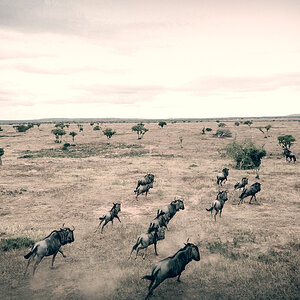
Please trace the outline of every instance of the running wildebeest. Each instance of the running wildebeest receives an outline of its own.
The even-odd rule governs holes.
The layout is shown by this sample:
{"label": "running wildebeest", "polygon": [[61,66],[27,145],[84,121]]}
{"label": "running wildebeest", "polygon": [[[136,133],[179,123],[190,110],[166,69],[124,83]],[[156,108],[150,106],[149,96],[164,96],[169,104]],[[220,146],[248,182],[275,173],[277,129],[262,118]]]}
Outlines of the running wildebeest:
{"label": "running wildebeest", "polygon": [[157,214],[157,216],[162,213],[165,213],[166,219],[165,217],[167,224],[171,220],[176,213],[177,212],[181,209],[184,210],[184,206],[183,199],[178,199],[174,198],[174,200],[168,205],[163,206],[162,208],[158,209]]}
{"label": "running wildebeest", "polygon": [[296,156],[293,154],[292,153],[289,149],[284,149],[284,154],[286,158],[286,161],[291,162],[293,159],[294,164],[296,161]]}
{"label": "running wildebeest", "polygon": [[221,186],[222,186],[223,181],[227,181],[227,178],[229,174],[229,170],[228,168],[224,168],[222,171],[222,173],[219,173],[217,176],[217,184]]}
{"label": "running wildebeest", "polygon": [[150,245],[154,244],[154,246],[155,254],[158,255],[157,250],[157,243],[159,240],[163,240],[165,237],[165,232],[164,228],[161,227],[157,229],[159,230],[155,230],[150,233],[142,234],[139,236],[136,243],[133,247],[131,251],[130,256],[135,249],[136,251],[136,258],[137,256],[139,251],[146,248],[145,252],[144,250],[143,258],[145,258],[145,253]]}
{"label": "running wildebeest", "polygon": [[143,186],[154,182],[154,175],[152,174],[146,174],[143,179],[139,180],[138,181],[137,186],[135,190],[136,191],[139,187],[140,186],[142,185]]}
{"label": "running wildebeest", "polygon": [[105,214],[101,217],[99,218],[100,222],[95,232],[97,232],[97,231],[102,223],[103,221],[104,223],[101,229],[101,234],[103,231],[103,229],[106,224],[110,221],[111,221],[113,225],[113,219],[116,218],[117,218],[120,223],[122,223],[121,222],[118,216],[119,211],[121,211],[121,204],[119,203],[113,203],[113,206],[110,211]]}
{"label": "running wildebeest", "polygon": [[37,259],[33,267],[33,276],[36,269],[39,263],[40,263],[44,256],[49,256],[53,255],[52,260],[51,266],[52,268],[57,254],[59,251],[63,257],[66,257],[61,249],[60,250],[61,246],[70,243],[74,242],[74,236],[73,232],[75,228],[72,229],[63,227],[59,230],[54,230],[46,237],[42,240],[35,243],[29,253],[24,256],[25,259],[29,259],[24,273],[25,276],[30,263],[37,255]]}
{"label": "running wildebeest", "polygon": [[164,227],[167,228],[167,222],[166,218],[167,218],[165,213],[163,212],[162,212],[155,217],[151,222],[148,229],[148,233],[150,233],[154,231],[157,231],[160,227]]}
{"label": "running wildebeest", "polygon": [[227,193],[227,191],[220,191],[217,196],[216,198],[217,199],[212,202],[211,208],[208,209],[206,208],[207,211],[211,211],[211,215],[213,210],[215,210],[216,211],[214,216],[215,222],[216,220],[216,216],[220,210],[220,218],[221,216],[222,210],[226,201],[228,200]]}
{"label": "running wildebeest", "polygon": [[134,191],[135,194],[136,192],[136,199],[138,199],[138,197],[140,194],[144,194],[145,192],[145,196],[146,198],[149,191],[151,187],[152,189],[153,187],[153,183],[149,183],[149,184],[141,186]]}
{"label": "running wildebeest", "polygon": [[177,281],[181,281],[180,280],[181,273],[185,270],[186,265],[193,260],[198,261],[200,260],[200,255],[199,250],[197,246],[191,243],[186,243],[184,247],[178,251],[172,256],[166,258],[160,261],[153,266],[151,275],[147,275],[141,278],[146,279],[151,281],[148,289],[148,293],[145,299],[148,299],[150,295],[152,295],[154,289],[167,278],[172,278],[178,276]]}
{"label": "running wildebeest", "polygon": [[248,178],[244,177],[243,177],[241,182],[237,182],[234,186],[235,191],[237,189],[239,189],[244,188],[248,183]]}
{"label": "running wildebeest", "polygon": [[249,203],[250,205],[253,197],[254,197],[256,202],[257,202],[256,195],[261,189],[261,184],[257,182],[256,182],[249,187],[244,189],[240,196],[238,197],[240,198],[239,205],[241,202],[242,204],[245,197],[251,196]]}

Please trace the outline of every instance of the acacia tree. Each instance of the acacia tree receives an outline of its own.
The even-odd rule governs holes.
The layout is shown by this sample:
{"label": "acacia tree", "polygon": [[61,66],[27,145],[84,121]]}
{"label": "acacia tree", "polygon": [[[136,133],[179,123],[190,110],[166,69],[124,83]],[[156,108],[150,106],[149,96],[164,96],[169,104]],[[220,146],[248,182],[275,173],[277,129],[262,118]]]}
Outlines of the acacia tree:
{"label": "acacia tree", "polygon": [[281,145],[284,151],[285,150],[289,150],[290,148],[296,140],[295,139],[292,135],[286,135],[282,136],[278,136],[278,141],[279,145]]}
{"label": "acacia tree", "polygon": [[117,131],[114,131],[110,128],[106,128],[108,129],[103,130],[103,134],[108,138],[106,139],[110,139],[116,132]]}
{"label": "acacia tree", "polygon": [[72,136],[73,143],[74,141],[74,139],[77,134],[77,133],[73,131],[68,134]]}
{"label": "acacia tree", "polygon": [[162,128],[166,125],[168,124],[164,121],[161,121],[157,124]]}
{"label": "acacia tree", "polygon": [[138,139],[142,139],[142,138],[144,135],[148,130],[149,129],[145,128],[143,123],[140,123],[132,127],[132,131],[133,131],[137,132],[138,138]]}
{"label": "acacia tree", "polygon": [[53,129],[51,132],[55,135],[56,139],[55,142],[57,143],[61,143],[62,136],[66,134],[66,132],[62,129]]}
{"label": "acacia tree", "polygon": [[2,157],[4,154],[4,149],[2,148],[0,148],[0,165],[2,165]]}

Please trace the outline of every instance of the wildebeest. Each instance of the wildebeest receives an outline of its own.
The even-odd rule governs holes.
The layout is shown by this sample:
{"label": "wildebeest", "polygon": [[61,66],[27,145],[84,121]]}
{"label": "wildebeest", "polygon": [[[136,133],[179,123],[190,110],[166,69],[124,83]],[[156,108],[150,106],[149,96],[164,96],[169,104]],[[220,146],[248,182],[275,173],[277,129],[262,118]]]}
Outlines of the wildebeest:
{"label": "wildebeest", "polygon": [[211,208],[208,209],[206,208],[207,211],[211,211],[211,215],[213,210],[215,210],[216,211],[214,216],[215,222],[216,220],[216,216],[220,210],[220,218],[221,216],[222,210],[226,201],[228,200],[227,193],[227,191],[220,191],[217,196],[216,198],[217,199],[212,202]]}
{"label": "wildebeest", "polygon": [[61,246],[70,243],[74,242],[74,236],[73,232],[75,228],[72,229],[63,227],[59,230],[54,230],[46,237],[42,240],[35,243],[29,253],[24,256],[25,259],[29,259],[24,273],[25,276],[30,263],[37,255],[37,259],[33,267],[33,276],[36,269],[39,263],[40,263],[44,256],[49,256],[53,255],[52,260],[51,266],[53,267],[54,262],[57,254],[59,251],[63,257],[66,257],[61,249],[60,250]]}
{"label": "wildebeest", "polygon": [[222,171],[222,173],[219,173],[217,176],[217,184],[221,186],[222,186],[223,181],[227,181],[227,178],[229,174],[229,170],[228,168],[224,168]]}
{"label": "wildebeest", "polygon": [[143,186],[154,182],[154,175],[149,173],[150,174],[146,174],[143,179],[139,180],[138,181],[137,186],[135,190],[136,191],[139,187],[140,186],[142,185]]}
{"label": "wildebeest", "polygon": [[140,194],[144,194],[145,192],[145,196],[146,198],[149,191],[151,187],[152,189],[153,187],[153,183],[149,183],[149,184],[141,186],[134,191],[135,194],[136,192],[136,200]]}
{"label": "wildebeest", "polygon": [[184,206],[183,199],[178,199],[174,198],[174,200],[169,204],[164,206],[157,211],[157,216],[162,213],[165,213],[166,218],[165,218],[167,223],[171,220],[178,210],[179,211],[180,209],[184,210]]}
{"label": "wildebeest", "polygon": [[234,186],[235,191],[237,189],[239,189],[244,188],[248,183],[248,178],[244,177],[243,177],[241,182],[237,182]]}
{"label": "wildebeest", "polygon": [[97,232],[97,231],[102,223],[103,221],[104,223],[101,229],[101,234],[103,231],[103,229],[106,224],[110,221],[111,221],[113,225],[113,219],[116,218],[117,218],[120,223],[122,223],[121,222],[118,216],[119,211],[121,211],[121,204],[119,203],[113,203],[113,206],[110,211],[105,214],[101,217],[99,218],[100,222],[95,232]]}
{"label": "wildebeest", "polygon": [[243,202],[243,199],[249,196],[251,196],[249,203],[250,204],[253,197],[254,197],[256,202],[257,202],[256,195],[261,189],[261,184],[257,182],[256,182],[249,187],[244,189],[240,196],[239,197],[240,199],[239,204]]}
{"label": "wildebeest", "polygon": [[167,278],[172,278],[178,276],[177,281],[181,281],[180,280],[181,273],[185,270],[186,265],[193,260],[198,261],[200,260],[200,255],[199,250],[197,246],[191,243],[186,243],[184,247],[178,251],[172,256],[166,258],[160,261],[153,266],[151,275],[147,275],[141,278],[146,279],[151,281],[148,289],[148,293],[145,299],[148,299],[150,295],[152,295],[154,289]]}
{"label": "wildebeest", "polygon": [[293,159],[294,164],[296,161],[296,156],[293,154],[292,153],[289,149],[284,149],[284,154],[286,158],[286,162],[287,161],[291,162]]}
{"label": "wildebeest", "polygon": [[145,258],[145,253],[150,245],[154,244],[154,246],[155,254],[158,255],[157,250],[157,241],[162,240],[165,238],[165,232],[164,228],[161,227],[156,230],[149,233],[143,234],[141,234],[138,238],[136,243],[133,247],[131,251],[130,256],[135,249],[136,251],[136,258],[137,256],[139,251],[146,248],[145,252],[144,250],[143,258]]}
{"label": "wildebeest", "polygon": [[151,222],[148,229],[148,233],[150,233],[154,231],[157,231],[160,227],[164,227],[167,228],[167,222],[166,218],[167,218],[165,213],[163,212],[162,212],[156,216]]}

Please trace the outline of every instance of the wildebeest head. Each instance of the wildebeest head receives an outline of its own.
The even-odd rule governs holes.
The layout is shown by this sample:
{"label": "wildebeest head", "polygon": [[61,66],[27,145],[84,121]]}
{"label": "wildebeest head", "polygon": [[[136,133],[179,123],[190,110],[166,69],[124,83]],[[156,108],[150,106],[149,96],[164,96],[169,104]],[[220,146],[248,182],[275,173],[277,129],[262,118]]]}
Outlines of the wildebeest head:
{"label": "wildebeest head", "polygon": [[117,212],[121,211],[121,204],[119,203],[113,203],[113,208],[111,208],[117,211]]}
{"label": "wildebeest head", "polygon": [[261,184],[257,182],[252,185],[257,191],[259,191],[261,190]]}
{"label": "wildebeest head", "polygon": [[224,202],[228,200],[227,193],[229,191],[225,190],[227,191],[219,191],[217,196],[216,199],[217,200],[223,200]]}
{"label": "wildebeest head", "polygon": [[154,181],[154,175],[149,173],[150,174],[145,175],[144,177],[147,182],[150,183]]}
{"label": "wildebeest head", "polygon": [[244,186],[248,184],[248,178],[244,177],[242,179],[242,183]]}
{"label": "wildebeest head", "polygon": [[75,229],[73,225],[73,229],[67,228],[62,227],[60,231],[59,230],[60,236],[60,237],[62,245],[66,245],[65,244],[74,242],[74,235],[73,233]]}
{"label": "wildebeest head", "polygon": [[184,210],[184,204],[182,199],[177,199],[175,198],[173,202],[175,205],[177,211],[181,210],[180,209]]}
{"label": "wildebeest head", "polygon": [[182,249],[189,252],[189,256],[191,260],[192,259],[196,261],[199,261],[200,259],[200,255],[199,251],[198,246],[195,245],[191,243],[185,243],[185,247]]}
{"label": "wildebeest head", "polygon": [[163,240],[165,237],[165,229],[161,227],[159,227],[157,232],[158,240]]}
{"label": "wildebeest head", "polygon": [[229,169],[228,168],[224,168],[222,171],[223,174],[227,177],[229,174]]}

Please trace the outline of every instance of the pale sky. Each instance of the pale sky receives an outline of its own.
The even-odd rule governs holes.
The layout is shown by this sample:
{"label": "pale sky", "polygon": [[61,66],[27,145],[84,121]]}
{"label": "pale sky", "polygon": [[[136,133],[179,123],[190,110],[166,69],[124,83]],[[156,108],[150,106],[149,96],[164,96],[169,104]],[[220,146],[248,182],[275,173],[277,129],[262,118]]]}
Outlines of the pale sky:
{"label": "pale sky", "polygon": [[300,113],[300,0],[138,0],[134,1],[124,0],[0,0],[0,119],[31,119],[55,117],[68,117],[103,118],[108,117],[131,118],[183,118],[273,116]]}

